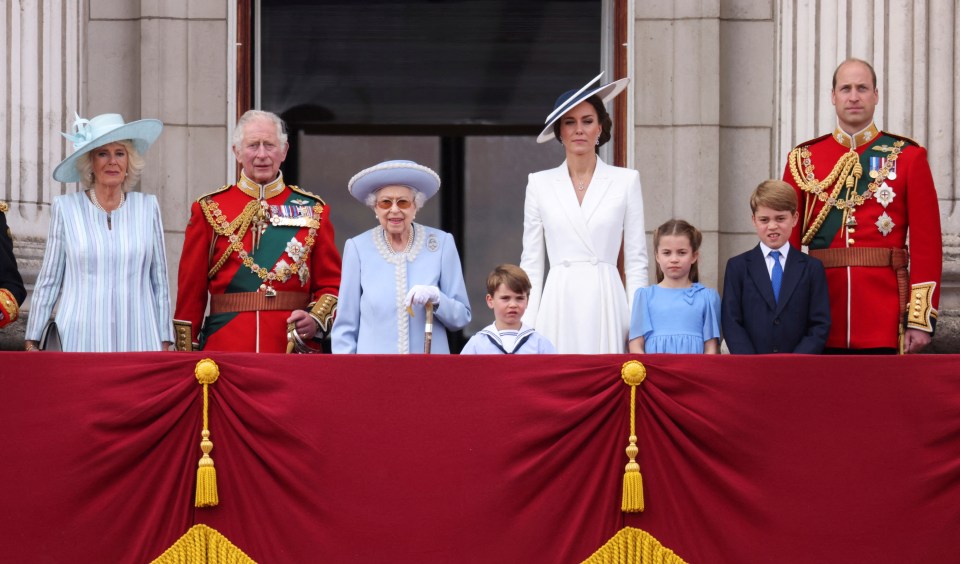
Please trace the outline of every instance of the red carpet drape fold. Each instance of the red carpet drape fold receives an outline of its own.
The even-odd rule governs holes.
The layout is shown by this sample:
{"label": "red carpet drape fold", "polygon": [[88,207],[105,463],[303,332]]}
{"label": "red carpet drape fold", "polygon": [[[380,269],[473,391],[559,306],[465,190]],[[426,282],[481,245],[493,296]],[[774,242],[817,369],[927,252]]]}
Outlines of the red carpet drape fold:
{"label": "red carpet drape fold", "polygon": [[[634,356],[434,357],[367,356],[313,357],[241,354],[126,354],[0,353],[0,530],[0,560],[30,562],[150,562],[197,524],[208,525],[257,562],[582,562],[626,526],[641,529],[689,563],[954,562],[960,522],[960,373],[957,356],[879,358]],[[620,379],[620,366],[631,357],[644,363],[648,378],[637,388],[636,425],[646,510],[635,515],[619,512],[628,433],[629,389]],[[216,360],[221,376],[210,388],[209,420],[220,500],[216,508],[193,507],[202,418],[202,392],[192,371],[204,355]]]}

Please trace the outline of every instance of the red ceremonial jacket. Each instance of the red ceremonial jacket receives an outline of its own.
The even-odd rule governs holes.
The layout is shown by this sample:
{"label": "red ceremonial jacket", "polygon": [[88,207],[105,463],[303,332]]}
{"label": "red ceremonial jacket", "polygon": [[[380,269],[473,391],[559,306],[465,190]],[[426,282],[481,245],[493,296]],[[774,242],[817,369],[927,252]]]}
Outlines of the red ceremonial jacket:
{"label": "red ceremonial jacket", "polygon": [[[822,249],[906,249],[909,232],[909,278],[903,289],[909,304],[905,315],[901,314],[901,295],[895,270],[888,266],[831,266],[825,261],[831,307],[832,324],[826,347],[861,349],[899,347],[898,336],[905,327],[933,332],[936,320],[942,268],[942,247],[938,201],[925,149],[909,139],[879,131],[872,125],[851,137],[838,128],[835,132],[800,145],[790,153],[783,179],[794,187],[799,197],[800,221],[791,238],[791,245],[809,245],[811,255]],[[844,176],[849,176],[857,192],[848,191]],[[838,257],[858,257],[858,252],[842,252]],[[861,166],[859,182],[855,182],[857,173],[855,162]]]}
{"label": "red ceremonial jacket", "polygon": [[230,294],[241,297],[263,298],[255,294],[296,292],[309,294],[301,307],[314,313],[324,330],[330,330],[340,282],[341,260],[334,238],[334,229],[329,217],[329,208],[318,196],[284,184],[282,174],[273,182],[262,187],[242,175],[239,182],[198,199],[192,206],[179,267],[175,320],[179,349],[187,338],[185,321],[190,323],[190,339],[204,350],[267,352],[287,352],[287,319],[293,309],[216,312],[204,318],[210,295],[212,309],[215,296]]}

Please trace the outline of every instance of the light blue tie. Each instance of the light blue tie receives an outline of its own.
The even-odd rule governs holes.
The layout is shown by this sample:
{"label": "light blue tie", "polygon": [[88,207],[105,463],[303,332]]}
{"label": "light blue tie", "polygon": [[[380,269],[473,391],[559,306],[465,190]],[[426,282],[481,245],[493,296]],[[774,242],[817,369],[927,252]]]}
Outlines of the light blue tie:
{"label": "light blue tie", "polygon": [[776,250],[772,250],[769,254],[774,260],[771,277],[773,291],[776,301],[779,302],[779,295],[781,287],[783,275],[783,269],[780,262],[780,252]]}

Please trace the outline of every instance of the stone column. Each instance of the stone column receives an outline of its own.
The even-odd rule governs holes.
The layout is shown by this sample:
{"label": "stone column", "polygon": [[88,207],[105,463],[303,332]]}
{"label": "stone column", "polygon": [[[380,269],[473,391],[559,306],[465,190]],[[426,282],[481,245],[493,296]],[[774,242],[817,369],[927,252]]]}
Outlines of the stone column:
{"label": "stone column", "polygon": [[956,69],[960,46],[954,38],[960,15],[957,3],[892,0],[884,4],[863,0],[814,1],[810,0],[776,0],[779,19],[777,89],[780,118],[777,122],[776,151],[781,168],[791,147],[803,141],[832,130],[836,124],[835,112],[830,100],[832,74],[838,63],[848,57],[862,58],[872,63],[877,73],[880,99],[875,118],[880,128],[915,139],[926,148],[939,195],[944,244],[944,274],[942,282],[938,334],[931,349],[935,352],[960,352],[960,216],[957,212],[959,162],[955,157],[957,144],[960,139],[960,76]]}
{"label": "stone column", "polygon": [[[81,67],[84,54],[82,28],[82,0],[11,0],[0,5],[0,42],[5,52],[0,60],[0,126],[0,173],[5,181],[0,186],[0,200],[10,203],[7,219],[14,237],[14,248],[20,270],[29,288],[35,281],[42,258],[52,198],[72,189],[51,179],[53,169],[72,148],[59,133],[82,103]],[[0,349],[22,348],[25,323],[24,317],[0,331]]]}

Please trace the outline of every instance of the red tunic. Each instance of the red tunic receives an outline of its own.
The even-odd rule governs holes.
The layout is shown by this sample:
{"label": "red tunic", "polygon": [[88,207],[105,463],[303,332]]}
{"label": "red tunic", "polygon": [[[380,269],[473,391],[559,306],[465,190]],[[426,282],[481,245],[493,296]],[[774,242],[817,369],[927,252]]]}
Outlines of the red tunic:
{"label": "red tunic", "polygon": [[[938,200],[925,150],[911,140],[881,132],[872,126],[852,138],[841,131],[802,144],[794,151],[808,150],[809,164],[797,158],[792,168],[790,158],[799,153],[791,152],[783,178],[796,189],[799,199],[801,220],[791,237],[791,244],[800,248],[801,238],[809,232],[809,250],[870,248],[906,249],[909,232],[909,304],[906,327],[933,332],[938,306],[942,265],[942,248]],[[903,319],[900,313],[900,295],[895,271],[889,267],[846,266],[826,269],[831,307],[832,323],[827,348],[896,348]],[[857,155],[867,157],[859,186],[861,195],[870,193],[867,184],[875,181],[877,189],[873,195],[847,208],[848,214],[832,205],[820,231],[810,232],[824,206],[835,202],[825,202],[810,190],[812,183],[825,180],[854,145]],[[885,186],[870,174],[872,168],[882,180],[883,164],[889,164]],[[826,194],[834,195],[834,184],[823,187]],[[839,198],[852,199],[843,189],[836,193]],[[836,232],[827,227],[832,221]],[[891,163],[889,157],[895,154],[897,158]]]}
{"label": "red tunic", "polygon": [[[261,283],[279,292],[307,292],[311,305],[326,296],[337,296],[340,282],[341,259],[334,240],[334,229],[329,217],[329,207],[317,196],[283,184],[282,176],[265,187],[267,209],[278,211],[269,217],[285,213],[291,224],[308,222],[297,213],[310,213],[319,221],[308,253],[298,253],[296,241],[302,248],[309,245],[311,227],[307,225],[285,225],[267,224],[259,240],[266,240],[268,231],[275,241],[281,241],[278,254],[271,254],[254,249],[253,239],[256,228],[252,222],[240,240],[243,253],[250,253],[246,265],[237,249],[230,249],[230,237],[217,234],[216,227],[222,232],[244,212],[250,202],[258,200],[260,186],[242,176],[239,183],[202,197],[193,203],[185,235],[178,276],[178,292],[175,321],[189,321],[192,325],[192,340],[206,350],[265,352],[285,352],[287,345],[287,320],[292,310],[269,310],[220,313],[208,317],[201,336],[200,331],[210,295],[256,291]],[[217,222],[216,210],[222,211],[222,218]],[[226,253],[226,260],[217,269],[217,265]],[[251,267],[263,268],[256,273]],[[270,280],[269,271],[277,278]]]}

